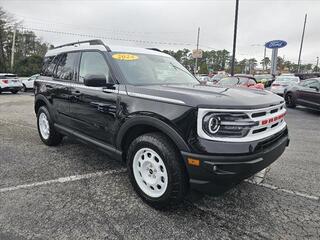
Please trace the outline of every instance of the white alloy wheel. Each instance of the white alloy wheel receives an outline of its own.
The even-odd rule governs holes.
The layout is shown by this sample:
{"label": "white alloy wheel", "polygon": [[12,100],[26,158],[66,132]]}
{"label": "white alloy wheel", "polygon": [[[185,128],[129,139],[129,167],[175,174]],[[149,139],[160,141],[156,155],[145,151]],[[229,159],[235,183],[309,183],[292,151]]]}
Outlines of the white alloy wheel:
{"label": "white alloy wheel", "polygon": [[45,113],[41,112],[39,116],[39,126],[40,132],[42,137],[46,140],[49,138],[50,132],[50,128],[48,119]]}
{"label": "white alloy wheel", "polygon": [[166,168],[164,163],[160,156],[153,150],[149,148],[143,148],[138,150],[134,156],[133,163],[133,171],[134,177],[138,185],[143,192],[150,197],[157,198],[162,196],[165,192],[167,188],[168,182],[168,176]]}

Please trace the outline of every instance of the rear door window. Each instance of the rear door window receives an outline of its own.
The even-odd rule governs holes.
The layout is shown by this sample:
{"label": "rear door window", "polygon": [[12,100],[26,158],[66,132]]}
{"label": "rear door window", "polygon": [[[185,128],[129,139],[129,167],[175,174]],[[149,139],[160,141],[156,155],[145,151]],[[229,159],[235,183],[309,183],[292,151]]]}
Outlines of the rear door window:
{"label": "rear door window", "polygon": [[41,75],[49,77],[53,76],[53,73],[56,65],[59,59],[57,56],[54,56],[47,58],[44,63],[43,66],[42,70]]}
{"label": "rear door window", "polygon": [[55,72],[54,77],[63,80],[75,80],[76,78],[76,68],[78,61],[79,55],[80,54],[76,52],[72,52],[70,53],[66,53],[59,55],[59,61],[56,68]]}

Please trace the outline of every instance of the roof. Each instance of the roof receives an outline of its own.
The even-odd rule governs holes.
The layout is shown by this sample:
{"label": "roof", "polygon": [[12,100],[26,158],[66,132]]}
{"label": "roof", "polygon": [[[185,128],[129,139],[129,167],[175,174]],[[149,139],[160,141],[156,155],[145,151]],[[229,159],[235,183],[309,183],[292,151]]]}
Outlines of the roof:
{"label": "roof", "polygon": [[[89,41],[77,42],[68,44],[56,47],[56,48],[50,50],[49,49],[45,56],[54,56],[64,52],[67,52],[79,50],[93,50],[108,51],[115,52],[132,53],[145,54],[149,54],[163,56],[171,56],[157,50],[153,50],[144,48],[134,47],[124,46],[112,45],[105,46],[103,41],[99,40],[88,40]],[[94,41],[94,44],[90,44],[90,41],[92,42]],[[97,42],[101,42],[100,44],[98,43],[97,45]]]}

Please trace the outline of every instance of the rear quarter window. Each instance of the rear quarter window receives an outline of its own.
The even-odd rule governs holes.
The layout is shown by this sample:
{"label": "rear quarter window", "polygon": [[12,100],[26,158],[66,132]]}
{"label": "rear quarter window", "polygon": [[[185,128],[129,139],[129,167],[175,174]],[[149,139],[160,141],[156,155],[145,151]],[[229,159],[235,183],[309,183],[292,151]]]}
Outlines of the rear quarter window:
{"label": "rear quarter window", "polygon": [[53,61],[54,59],[58,59],[54,57],[56,56],[51,56],[49,57],[45,57],[44,60],[41,72],[42,77],[43,76],[52,76],[53,72],[55,66],[57,61]]}

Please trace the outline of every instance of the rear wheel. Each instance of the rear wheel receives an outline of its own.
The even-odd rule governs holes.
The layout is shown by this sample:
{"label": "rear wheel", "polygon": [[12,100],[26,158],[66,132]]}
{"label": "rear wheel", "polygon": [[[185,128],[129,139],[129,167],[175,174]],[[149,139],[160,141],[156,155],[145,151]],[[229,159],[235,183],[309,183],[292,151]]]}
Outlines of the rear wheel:
{"label": "rear wheel", "polygon": [[58,132],[54,129],[53,122],[50,116],[49,112],[45,106],[41,106],[38,111],[37,116],[37,125],[39,134],[42,141],[44,143],[49,146],[55,146],[59,144],[62,140],[63,136]]}
{"label": "rear wheel", "polygon": [[285,102],[287,107],[290,108],[294,108],[296,107],[296,103],[294,98],[292,94],[291,93],[287,93],[285,96]]}
{"label": "rear wheel", "polygon": [[131,144],[128,150],[127,159],[127,163],[130,181],[138,195],[148,204],[155,208],[161,209],[181,202],[188,190],[188,178],[184,164],[179,153],[171,141],[164,135],[160,133],[150,133],[137,137]]}

